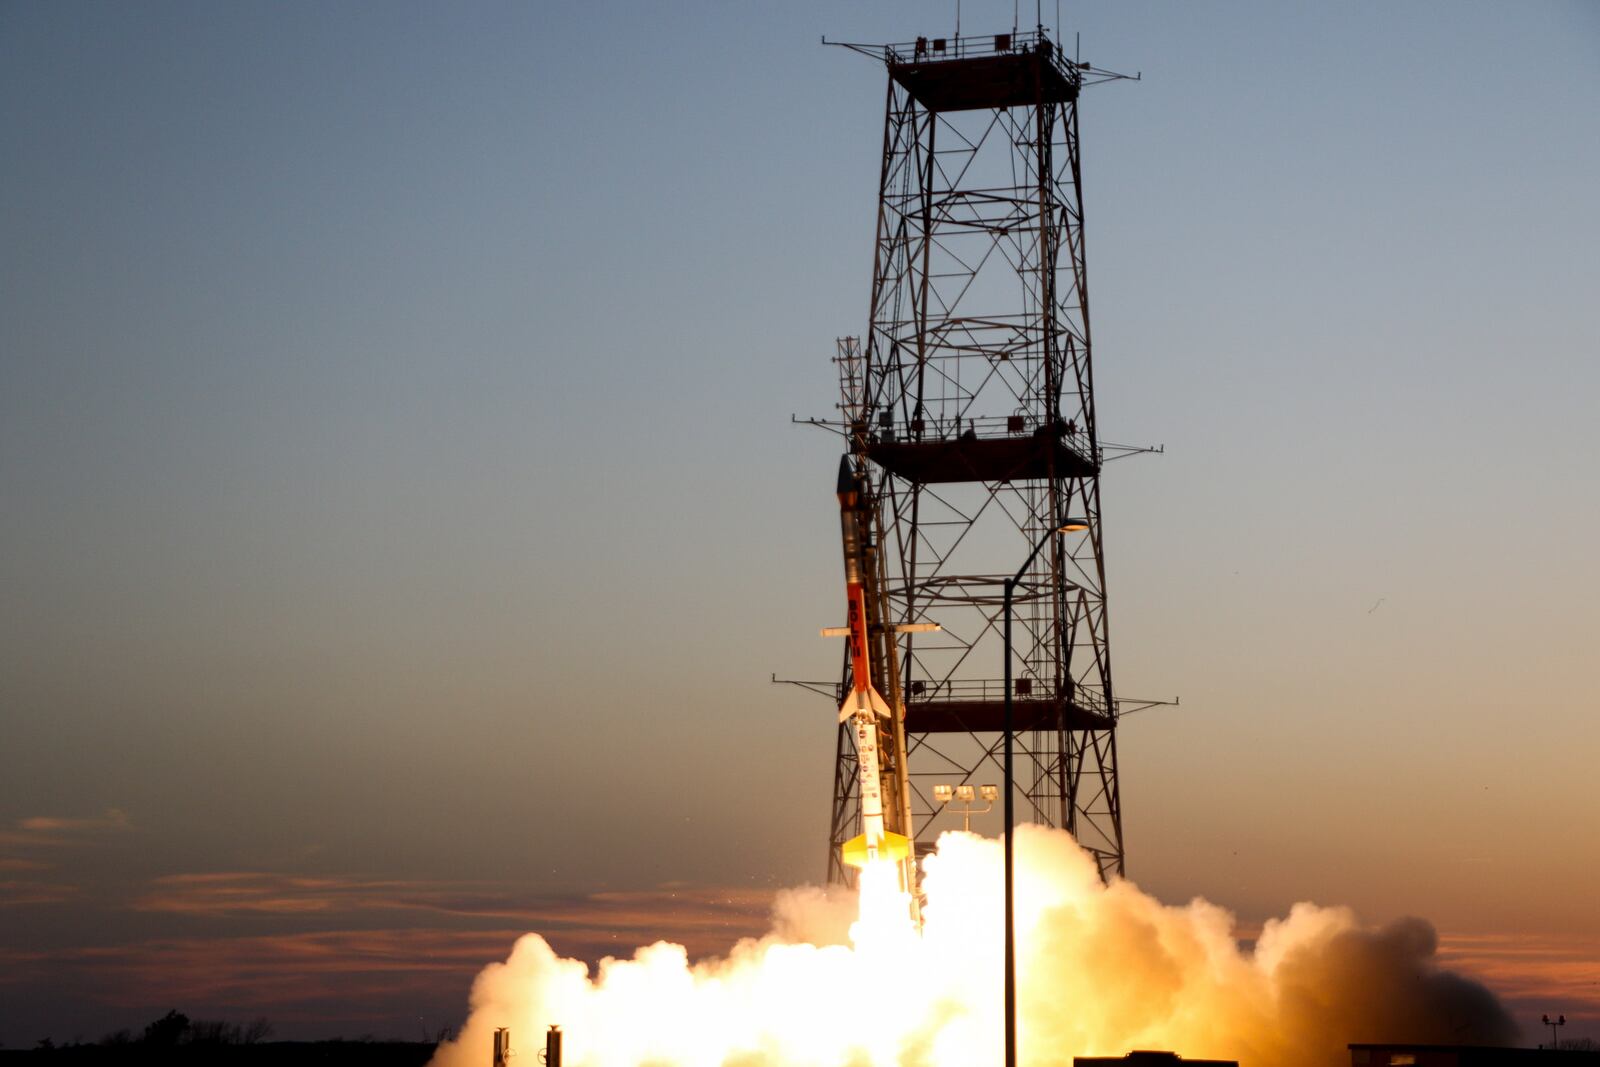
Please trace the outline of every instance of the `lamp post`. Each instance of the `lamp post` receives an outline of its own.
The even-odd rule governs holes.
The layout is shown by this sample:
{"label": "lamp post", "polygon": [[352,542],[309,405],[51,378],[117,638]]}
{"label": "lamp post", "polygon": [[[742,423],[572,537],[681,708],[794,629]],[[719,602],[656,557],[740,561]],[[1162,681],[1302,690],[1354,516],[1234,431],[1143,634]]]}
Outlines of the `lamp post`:
{"label": "lamp post", "polygon": [[1016,982],[1014,920],[1014,742],[1013,738],[1014,722],[1012,667],[1012,609],[1015,589],[1035,559],[1049,541],[1057,534],[1080,531],[1088,528],[1087,520],[1068,519],[1053,527],[1039,540],[1016,573],[1004,586],[1003,629],[1004,657],[1003,693],[1004,718],[1003,780],[1004,802],[1004,969],[1005,1067],[1016,1067]]}
{"label": "lamp post", "polygon": [[1559,1015],[1556,1019],[1551,1019],[1547,1014],[1542,1016],[1541,1020],[1543,1024],[1549,1026],[1552,1031],[1552,1041],[1551,1050],[1558,1050],[1559,1046],[1558,1027],[1566,1025],[1566,1021],[1563,1014]]}
{"label": "lamp post", "polygon": [[[961,801],[963,806],[960,810],[963,817],[963,832],[970,832],[970,815],[975,814],[986,814],[993,809],[993,803],[998,796],[998,787],[992,784],[984,784],[977,787],[967,784],[952,786],[948,784],[936,784],[933,788],[934,801],[941,805],[947,805],[952,799]],[[971,804],[979,795],[987,803],[984,809],[974,809]]]}

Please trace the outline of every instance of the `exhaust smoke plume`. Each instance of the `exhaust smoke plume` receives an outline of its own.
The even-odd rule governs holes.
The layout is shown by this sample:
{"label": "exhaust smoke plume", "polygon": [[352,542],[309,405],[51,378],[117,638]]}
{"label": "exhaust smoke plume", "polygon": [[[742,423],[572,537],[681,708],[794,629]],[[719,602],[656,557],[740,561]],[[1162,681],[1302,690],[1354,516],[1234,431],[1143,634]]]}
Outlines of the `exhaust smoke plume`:
{"label": "exhaust smoke plume", "polygon": [[[457,1040],[440,1047],[433,1067],[483,1067],[495,1027],[509,1026],[522,1056],[533,1057],[551,1023],[565,1031],[565,1067],[982,1067],[1001,1062],[1002,848],[997,840],[949,832],[925,861],[923,930],[914,931],[890,864],[863,872],[859,900],[810,888],[787,892],[775,903],[773,932],[735,945],[727,957],[690,964],[682,947],[658,941],[626,960],[604,959],[592,981],[584,963],[559,958],[541,937],[521,937],[506,963],[489,965],[473,983],[470,1017]],[[1360,927],[1350,910],[1303,903],[1264,927],[1252,950],[1241,949],[1230,913],[1198,898],[1182,908],[1164,905],[1128,882],[1103,886],[1092,860],[1062,832],[1031,826],[1018,829],[1017,920],[1020,1061],[1024,1067],[1069,1066],[1074,1055],[1122,1055],[1131,1049],[1169,1049],[1189,1058],[1235,1058],[1245,1067],[1344,1067],[1350,1042],[1508,1043],[1516,1034],[1509,1017],[1485,987],[1436,966],[1434,929],[1412,918],[1375,930]]]}

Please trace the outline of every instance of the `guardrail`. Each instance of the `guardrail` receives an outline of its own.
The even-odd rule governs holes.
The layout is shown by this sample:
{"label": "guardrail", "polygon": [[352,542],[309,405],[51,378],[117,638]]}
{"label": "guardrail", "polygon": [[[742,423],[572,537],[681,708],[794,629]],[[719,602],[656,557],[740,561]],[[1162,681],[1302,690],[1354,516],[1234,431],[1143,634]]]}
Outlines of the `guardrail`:
{"label": "guardrail", "polygon": [[[912,679],[905,693],[906,701],[920,704],[962,701],[992,702],[999,703],[1005,699],[1004,679],[948,679],[940,682]],[[1013,679],[1014,698],[1018,700],[1049,701],[1060,699],[1060,695],[1052,683],[1033,678],[1024,677]],[[1070,699],[1073,705],[1091,712],[1101,713],[1102,703],[1097,696],[1086,690],[1077,690]]]}
{"label": "guardrail", "polygon": [[890,64],[923,63],[1004,55],[1043,54],[1064,77],[1075,80],[1078,76],[1078,67],[1061,54],[1060,48],[1044,33],[1035,30],[1009,33],[943,37],[920,37],[911,42],[884,45],[885,56]]}

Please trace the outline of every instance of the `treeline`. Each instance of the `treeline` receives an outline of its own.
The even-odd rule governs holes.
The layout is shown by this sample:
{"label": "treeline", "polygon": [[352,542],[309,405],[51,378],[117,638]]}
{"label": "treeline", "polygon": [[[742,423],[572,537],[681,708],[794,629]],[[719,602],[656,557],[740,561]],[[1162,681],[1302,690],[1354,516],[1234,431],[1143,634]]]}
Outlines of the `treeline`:
{"label": "treeline", "polygon": [[448,1029],[425,1041],[379,1040],[368,1035],[353,1041],[340,1038],[321,1041],[270,1041],[274,1026],[264,1017],[245,1023],[191,1018],[174,1009],[138,1030],[127,1028],[106,1035],[96,1042],[55,1043],[50,1037],[40,1039],[32,1049],[0,1049],[0,1067],[20,1067],[24,1064],[47,1063],[55,1067],[122,1067],[126,1065],[177,1065],[181,1067],[284,1067],[312,1062],[337,1062],[343,1067],[425,1067],[439,1042],[450,1037]]}
{"label": "treeline", "polygon": [[128,1028],[105,1036],[98,1043],[103,1046],[126,1046],[132,1044],[168,1048],[183,1044],[226,1045],[249,1045],[266,1040],[274,1030],[271,1022],[264,1018],[241,1024],[218,1020],[193,1020],[174,1008],[160,1018],[148,1023],[138,1037]]}

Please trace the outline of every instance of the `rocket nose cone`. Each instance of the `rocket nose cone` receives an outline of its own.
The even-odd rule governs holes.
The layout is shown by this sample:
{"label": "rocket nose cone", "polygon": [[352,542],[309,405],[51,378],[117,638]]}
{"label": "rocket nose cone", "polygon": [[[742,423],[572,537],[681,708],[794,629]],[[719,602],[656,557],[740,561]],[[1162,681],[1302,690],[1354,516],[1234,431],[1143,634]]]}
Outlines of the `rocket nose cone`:
{"label": "rocket nose cone", "polygon": [[854,468],[850,456],[847,454],[841,457],[836,489],[836,493],[841,503],[849,504],[853,502],[858,493],[858,484]]}

